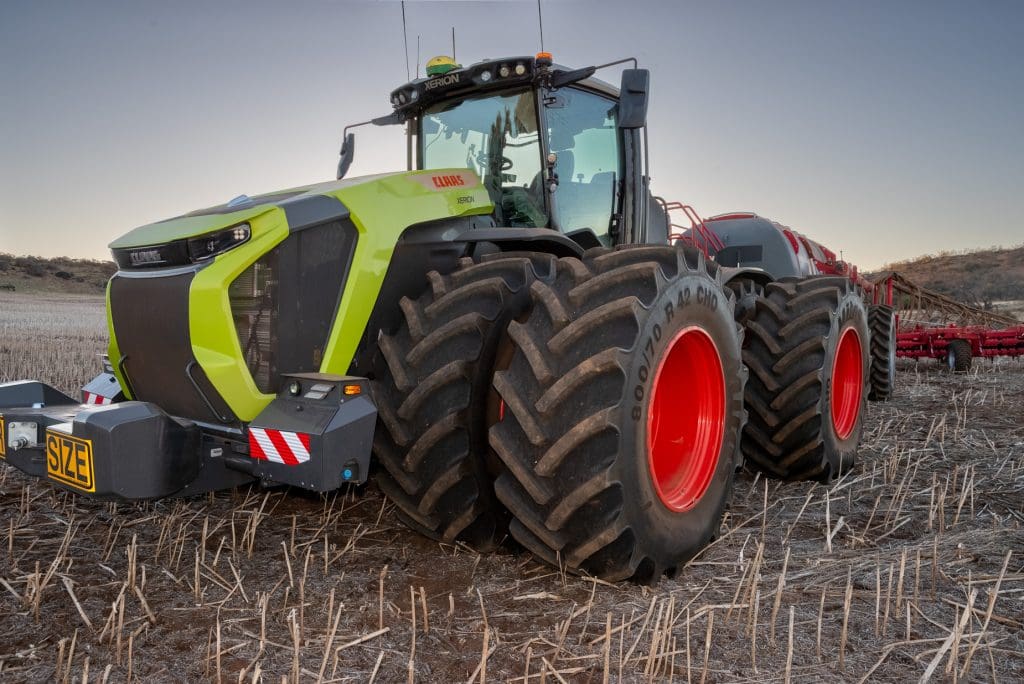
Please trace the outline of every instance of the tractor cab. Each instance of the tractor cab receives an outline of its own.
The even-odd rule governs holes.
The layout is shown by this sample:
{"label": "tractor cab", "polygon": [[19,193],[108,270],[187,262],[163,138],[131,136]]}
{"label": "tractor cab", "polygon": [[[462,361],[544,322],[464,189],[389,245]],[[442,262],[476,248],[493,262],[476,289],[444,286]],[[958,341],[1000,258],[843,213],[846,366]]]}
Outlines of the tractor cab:
{"label": "tractor cab", "polygon": [[649,196],[642,152],[646,114],[648,71],[628,68],[623,74],[623,90],[592,77],[598,67],[570,70],[554,65],[548,52],[536,55],[483,61],[464,67],[445,57],[434,58],[427,64],[427,76],[405,84],[391,93],[395,120],[407,123],[409,169],[467,168],[479,176],[494,206],[494,220],[499,227],[552,228],[576,241],[584,248],[626,242],[645,242]]}

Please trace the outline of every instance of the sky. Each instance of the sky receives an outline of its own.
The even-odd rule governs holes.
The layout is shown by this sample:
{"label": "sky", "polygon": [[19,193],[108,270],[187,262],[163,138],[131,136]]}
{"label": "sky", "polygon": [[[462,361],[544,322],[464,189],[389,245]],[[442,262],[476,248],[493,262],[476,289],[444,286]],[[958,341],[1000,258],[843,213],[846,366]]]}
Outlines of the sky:
{"label": "sky", "polygon": [[[1024,243],[1024,223],[1017,205],[1024,187],[1024,1],[964,2],[891,0],[665,1],[543,0],[544,47],[563,65],[584,66],[634,56],[652,73],[649,124],[651,172],[655,194],[692,204],[703,216],[748,209],[799,229],[866,269],[923,253]],[[154,0],[108,1],[1,0],[0,5],[0,252],[107,259],[107,243],[136,226],[252,194],[333,179],[343,126],[391,112],[387,93],[407,80],[400,2]],[[407,1],[410,71],[430,57],[450,53],[454,25],[458,62],[534,53],[540,49],[536,2]],[[405,169],[404,142],[399,127],[359,129],[351,176]],[[616,84],[619,73],[611,68],[597,75]]]}

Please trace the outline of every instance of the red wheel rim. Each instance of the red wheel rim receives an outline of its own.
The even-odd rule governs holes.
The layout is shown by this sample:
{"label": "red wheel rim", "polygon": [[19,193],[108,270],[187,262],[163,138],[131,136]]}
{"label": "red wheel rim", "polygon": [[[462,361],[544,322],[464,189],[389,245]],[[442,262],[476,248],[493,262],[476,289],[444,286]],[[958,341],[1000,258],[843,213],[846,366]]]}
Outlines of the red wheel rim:
{"label": "red wheel rim", "polygon": [[844,330],[840,337],[833,364],[830,402],[831,406],[831,416],[835,434],[841,439],[846,439],[852,433],[859,415],[863,386],[863,370],[862,347],[860,337],[854,328],[850,327]]}
{"label": "red wheel rim", "polygon": [[688,327],[678,332],[669,344],[655,371],[647,413],[647,441],[648,463],[653,483],[662,503],[672,511],[683,512],[694,507],[709,487],[718,463],[725,426],[725,384],[721,360],[715,343],[705,331],[698,327]]}

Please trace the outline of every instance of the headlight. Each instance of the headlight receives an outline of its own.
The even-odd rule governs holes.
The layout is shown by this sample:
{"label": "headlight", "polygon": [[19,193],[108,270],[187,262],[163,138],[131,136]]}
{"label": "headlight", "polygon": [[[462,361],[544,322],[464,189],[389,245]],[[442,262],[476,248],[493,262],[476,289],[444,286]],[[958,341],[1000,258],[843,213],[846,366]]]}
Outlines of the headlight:
{"label": "headlight", "polygon": [[245,242],[250,238],[251,232],[249,224],[244,223],[224,230],[194,238],[188,240],[188,249],[190,257],[194,262],[210,258],[229,250]]}

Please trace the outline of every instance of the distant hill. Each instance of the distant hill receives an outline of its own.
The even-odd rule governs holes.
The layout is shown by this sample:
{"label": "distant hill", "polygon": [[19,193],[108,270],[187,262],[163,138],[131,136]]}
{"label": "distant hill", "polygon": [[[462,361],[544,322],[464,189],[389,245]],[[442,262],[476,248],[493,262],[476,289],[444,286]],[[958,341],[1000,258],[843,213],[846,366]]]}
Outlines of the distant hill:
{"label": "distant hill", "polygon": [[103,294],[107,281],[118,268],[113,262],[60,257],[50,259],[32,256],[15,256],[0,252],[0,292],[9,291],[34,293],[41,292],[54,292],[84,294]]}
{"label": "distant hill", "polygon": [[937,255],[926,255],[910,260],[887,264],[879,272],[896,271],[920,286],[947,295],[965,303],[982,306],[993,303],[1024,299],[1024,245],[1008,248],[993,248],[962,253],[941,252]]}
{"label": "distant hill", "polygon": [[[956,254],[945,252],[885,265],[879,272],[894,270],[925,288],[942,293],[969,304],[984,306],[993,302],[1024,300],[1024,245],[1005,249],[995,248]],[[16,256],[0,253],[0,291],[33,292],[57,292],[87,294],[102,294],[107,281],[118,269],[111,261],[84,260],[62,257],[49,259],[31,256]]]}

